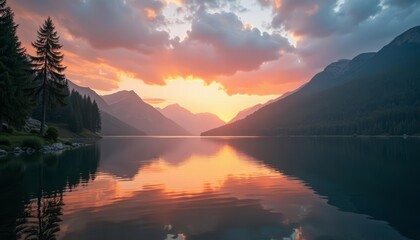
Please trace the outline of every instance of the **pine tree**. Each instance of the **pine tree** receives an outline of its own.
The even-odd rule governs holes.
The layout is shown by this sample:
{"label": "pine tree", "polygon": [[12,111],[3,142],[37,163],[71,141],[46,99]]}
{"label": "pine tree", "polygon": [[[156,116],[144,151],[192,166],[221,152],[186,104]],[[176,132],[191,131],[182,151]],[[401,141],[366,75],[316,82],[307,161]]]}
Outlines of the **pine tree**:
{"label": "pine tree", "polygon": [[30,64],[24,49],[21,45],[16,33],[18,25],[14,21],[14,14],[10,7],[7,6],[5,0],[0,0],[0,103],[0,132],[2,129],[2,123],[5,121],[10,124],[19,127],[24,124],[27,117],[30,113],[33,103],[33,99],[29,95],[29,88],[31,81],[31,75]]}
{"label": "pine tree", "polygon": [[40,131],[41,135],[44,135],[46,130],[45,125],[47,105],[49,104],[53,105],[57,104],[62,105],[66,105],[65,98],[69,95],[67,81],[63,73],[66,67],[62,66],[62,61],[64,56],[60,51],[62,47],[59,43],[59,37],[54,25],[50,17],[49,16],[40,28],[38,32],[38,36],[36,41],[32,43],[33,46],[36,50],[36,56],[32,57],[34,69],[36,73],[35,81],[37,85],[34,89],[37,96],[42,96],[42,116],[41,122],[42,122]]}
{"label": "pine tree", "polygon": [[101,120],[100,111],[98,106],[95,100],[94,99],[93,105],[94,121],[94,132],[100,132],[101,130]]}

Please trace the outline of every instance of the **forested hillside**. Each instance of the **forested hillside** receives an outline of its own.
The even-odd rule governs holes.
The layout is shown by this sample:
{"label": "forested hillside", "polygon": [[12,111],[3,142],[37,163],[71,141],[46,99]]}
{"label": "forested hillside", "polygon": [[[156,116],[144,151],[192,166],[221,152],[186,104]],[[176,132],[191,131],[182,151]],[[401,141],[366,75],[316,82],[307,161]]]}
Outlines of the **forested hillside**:
{"label": "forested hillside", "polygon": [[[70,94],[67,100],[67,105],[63,106],[49,106],[48,110],[47,122],[66,124],[70,130],[76,132],[76,133],[81,132],[84,128],[89,130],[93,132],[99,132],[101,129],[101,118],[98,106],[96,102],[91,100],[89,96],[81,96],[78,92],[73,90]],[[41,111],[41,107],[39,105],[34,111],[32,118],[39,119]]]}
{"label": "forested hillside", "polygon": [[420,27],[415,27],[401,35],[377,53],[362,54],[352,60],[341,60],[326,67],[324,71],[314,76],[312,80],[297,92],[281,100],[266,106],[245,119],[204,133],[203,135],[351,135],[355,134],[368,135],[416,135],[420,133]]}

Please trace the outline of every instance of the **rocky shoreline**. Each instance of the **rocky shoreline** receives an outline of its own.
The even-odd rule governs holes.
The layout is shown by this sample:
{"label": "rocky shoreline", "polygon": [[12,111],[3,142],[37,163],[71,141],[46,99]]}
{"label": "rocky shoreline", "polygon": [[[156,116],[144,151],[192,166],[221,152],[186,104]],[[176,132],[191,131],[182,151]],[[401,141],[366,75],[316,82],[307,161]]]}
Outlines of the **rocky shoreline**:
{"label": "rocky shoreline", "polygon": [[28,147],[16,147],[12,150],[8,151],[0,149],[0,157],[10,156],[11,155],[18,156],[22,154],[28,154],[41,153],[60,154],[65,151],[67,150],[71,150],[90,145],[91,144],[83,143],[72,143],[68,145],[67,144],[59,143],[54,143],[50,145],[46,145],[39,149],[35,149]]}

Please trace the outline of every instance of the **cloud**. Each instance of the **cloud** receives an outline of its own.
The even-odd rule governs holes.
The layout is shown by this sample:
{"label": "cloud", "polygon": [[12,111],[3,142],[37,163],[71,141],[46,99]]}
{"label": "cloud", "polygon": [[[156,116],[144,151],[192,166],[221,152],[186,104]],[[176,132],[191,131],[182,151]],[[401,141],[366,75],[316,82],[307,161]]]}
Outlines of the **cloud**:
{"label": "cloud", "polygon": [[407,7],[413,5],[413,4],[419,2],[416,0],[386,0],[385,3],[386,4],[387,4],[400,7]]}
{"label": "cloud", "polygon": [[[162,2],[153,0],[127,0],[123,1],[105,0],[83,0],[67,1],[45,0],[34,1],[24,0],[16,0],[15,4],[19,5],[19,7],[38,15],[47,16],[53,14],[54,19],[64,28],[66,28],[72,36],[86,40],[92,48],[99,49],[126,48],[132,50],[137,50],[141,52],[152,52],[154,49],[163,47],[169,43],[169,33],[157,29],[164,24],[165,17],[161,14],[164,5]],[[154,17],[149,16],[153,13]]]}
{"label": "cloud", "polygon": [[297,46],[295,52],[306,65],[308,71],[316,69],[320,70],[328,64],[334,61],[345,58],[351,58],[363,52],[377,51],[400,33],[420,23],[420,2],[408,0],[401,1],[391,0],[382,1],[378,0],[367,1],[363,0],[346,0],[342,1],[330,0],[259,0],[260,6],[272,8],[273,17],[271,27],[275,29],[280,29],[290,34],[298,37]]}
{"label": "cloud", "polygon": [[[41,0],[37,2],[26,0],[18,0],[13,4],[22,11],[27,11],[36,16],[46,16],[52,13],[62,39],[61,39],[70,59],[66,62],[69,66],[67,73],[68,77],[83,79],[93,83],[94,87],[104,90],[114,87],[121,74],[129,75],[142,80],[146,83],[164,85],[167,78],[192,76],[204,79],[209,83],[222,76],[229,76],[241,71],[245,72],[257,70],[263,63],[278,60],[281,56],[281,52],[294,51],[287,39],[278,34],[271,34],[263,32],[256,28],[245,28],[243,23],[236,14],[229,12],[208,13],[204,8],[211,9],[235,5],[236,1],[229,2],[212,0],[200,1],[185,1],[184,4],[190,6],[200,6],[201,10],[191,13],[191,28],[185,39],[169,39],[169,33],[158,29],[166,24],[163,9],[165,3],[153,0],[142,1],[138,0],[114,1],[109,0],[65,1]],[[107,83],[99,84],[100,80],[111,80],[101,75],[94,81],[93,74],[100,71],[105,72],[106,68],[107,76],[117,78]],[[89,66],[89,70],[82,70],[85,66]],[[109,72],[113,70],[117,70],[113,75]],[[27,21],[24,25],[33,24]],[[77,62],[82,63],[78,67]]]}
{"label": "cloud", "polygon": [[257,70],[249,72],[240,72],[232,76],[224,77],[220,78],[219,80],[229,94],[259,94],[257,95],[273,94],[273,95],[286,92],[297,88],[303,84],[314,75],[316,70],[309,68],[300,60],[299,56],[293,53],[286,53],[283,57],[275,61],[264,64]]}
{"label": "cloud", "polygon": [[211,11],[217,10],[221,11],[225,9],[230,9],[228,10],[233,12],[242,11],[246,11],[246,8],[244,8],[239,0],[179,0],[182,5],[181,9],[182,11],[182,6],[184,11],[187,10],[190,12],[194,13],[198,11],[204,11],[213,10]]}
{"label": "cloud", "polygon": [[161,104],[167,101],[167,99],[157,98],[143,98],[143,101],[147,102],[146,103],[154,105]]}
{"label": "cloud", "polygon": [[281,51],[293,51],[293,47],[290,44],[287,39],[277,34],[270,34],[262,32],[256,28],[251,29],[245,28],[243,23],[236,14],[224,12],[211,14],[202,11],[197,13],[192,21],[191,30],[188,34],[187,38],[182,41],[178,39],[172,41],[173,48],[169,51],[169,55],[176,69],[173,73],[183,76],[193,75],[204,79],[213,80],[217,77],[221,76],[232,75],[239,71],[249,71],[258,69],[263,63],[275,60],[281,57]]}
{"label": "cloud", "polygon": [[371,1],[361,0],[341,1],[333,0],[314,0],[310,1],[306,0],[276,0],[272,1],[260,0],[259,3],[264,7],[271,6],[273,10],[272,28],[283,28],[299,36],[316,37],[328,37],[337,33],[345,33],[354,30],[355,26],[380,12],[382,8],[380,5],[380,0],[369,0]]}
{"label": "cloud", "polygon": [[[246,1],[228,0],[124,0],[119,1],[109,0],[12,0],[8,2],[16,12],[16,18],[20,26],[18,32],[25,46],[31,51],[30,42],[35,40],[36,30],[46,17],[51,15],[61,36],[60,40],[64,46],[67,77],[103,91],[111,91],[120,87],[122,77],[126,76],[140,80],[150,85],[162,85],[169,84],[167,80],[181,77],[185,79],[202,79],[208,84],[214,82],[222,84],[224,90],[230,94],[279,94],[292,89],[310,79],[312,75],[334,61],[344,58],[351,58],[360,53],[370,51],[376,51],[403,31],[420,23],[420,2],[413,0],[309,0],[254,0],[255,6]],[[254,10],[250,6],[261,7],[271,15],[271,22],[267,28],[262,25],[256,28],[250,27],[257,14],[246,14]],[[183,39],[170,37],[169,31],[176,28],[176,21],[183,21],[189,30]],[[175,6],[167,2],[177,2],[176,8],[182,12],[179,19],[170,17],[167,8]],[[295,46],[291,45],[285,35],[296,40]]]}

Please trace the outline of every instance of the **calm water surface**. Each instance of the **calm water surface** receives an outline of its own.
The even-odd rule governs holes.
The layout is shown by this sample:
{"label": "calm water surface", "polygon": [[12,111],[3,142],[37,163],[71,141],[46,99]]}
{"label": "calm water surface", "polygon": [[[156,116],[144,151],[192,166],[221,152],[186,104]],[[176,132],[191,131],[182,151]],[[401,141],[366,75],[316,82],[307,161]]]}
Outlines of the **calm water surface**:
{"label": "calm water surface", "polygon": [[184,239],[239,240],[256,239],[320,239],[420,239],[420,172],[420,139],[320,138],[238,138],[226,139],[121,137],[117,138],[104,138],[92,146],[65,152],[60,156],[48,155],[24,156],[0,159],[0,239],[144,239],[149,240]]}

